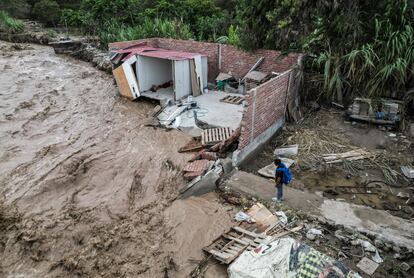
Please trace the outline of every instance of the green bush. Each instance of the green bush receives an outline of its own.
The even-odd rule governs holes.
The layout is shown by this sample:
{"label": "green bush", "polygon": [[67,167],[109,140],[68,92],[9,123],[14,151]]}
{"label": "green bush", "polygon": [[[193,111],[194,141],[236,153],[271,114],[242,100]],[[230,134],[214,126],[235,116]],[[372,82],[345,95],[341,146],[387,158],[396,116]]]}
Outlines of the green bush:
{"label": "green bush", "polygon": [[24,29],[24,25],[23,21],[10,17],[7,12],[3,11],[0,11],[0,30],[13,33],[18,33],[23,31]]}
{"label": "green bush", "polygon": [[56,24],[59,20],[61,12],[60,9],[59,5],[56,1],[52,0],[42,0],[38,2],[33,6],[33,14],[37,20],[47,25],[56,25]]}
{"label": "green bush", "polygon": [[121,41],[134,40],[153,37],[162,37],[180,39],[190,39],[194,37],[190,29],[190,26],[179,21],[173,20],[154,18],[156,19],[145,18],[141,24],[134,26],[127,26],[123,24],[120,24],[115,20],[105,25],[101,30],[99,35],[101,43],[105,46],[110,42],[117,41]]}

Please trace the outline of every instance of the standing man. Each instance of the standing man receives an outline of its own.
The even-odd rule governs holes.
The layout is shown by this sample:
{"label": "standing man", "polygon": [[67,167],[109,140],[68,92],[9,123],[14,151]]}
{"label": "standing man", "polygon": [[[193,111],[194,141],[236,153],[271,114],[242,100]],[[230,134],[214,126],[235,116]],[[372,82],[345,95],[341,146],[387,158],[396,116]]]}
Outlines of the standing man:
{"label": "standing man", "polygon": [[271,199],[276,202],[280,202],[283,201],[283,186],[289,184],[292,178],[292,176],[289,170],[284,163],[283,164],[280,158],[276,158],[274,161],[274,165],[276,166],[275,175],[275,184],[277,191],[276,197]]}

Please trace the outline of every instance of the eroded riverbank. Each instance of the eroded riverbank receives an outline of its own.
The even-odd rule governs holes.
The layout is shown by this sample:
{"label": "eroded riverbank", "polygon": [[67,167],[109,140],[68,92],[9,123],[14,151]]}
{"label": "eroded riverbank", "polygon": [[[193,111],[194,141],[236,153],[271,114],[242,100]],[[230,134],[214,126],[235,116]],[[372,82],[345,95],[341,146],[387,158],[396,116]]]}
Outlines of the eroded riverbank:
{"label": "eroded riverbank", "polygon": [[[209,242],[229,226],[230,216],[223,208],[217,207],[215,198],[195,198],[185,201],[174,201],[182,182],[180,170],[189,157],[176,151],[188,139],[186,135],[177,131],[167,131],[143,126],[143,122],[153,107],[150,103],[125,101],[119,97],[111,76],[95,69],[90,65],[65,56],[55,55],[51,47],[24,44],[17,47],[10,43],[0,42],[0,148],[1,152],[0,169],[0,191],[3,196],[3,223],[0,249],[1,253],[0,275],[22,275],[26,277],[86,276],[119,277],[125,276],[162,277],[167,273],[171,276],[180,276],[188,270],[178,264],[189,259],[185,256],[201,256],[202,242],[195,240],[198,244],[185,247],[197,250],[196,254],[175,248],[183,235],[191,239],[191,232],[186,234],[181,231],[190,223],[180,216],[192,213],[198,217],[209,217],[210,221],[220,220],[220,225],[211,225],[207,222],[199,222],[199,229],[206,231],[204,240]],[[170,206],[179,207],[181,211],[178,215],[171,212]],[[199,204],[198,210],[194,211],[194,203]]]}

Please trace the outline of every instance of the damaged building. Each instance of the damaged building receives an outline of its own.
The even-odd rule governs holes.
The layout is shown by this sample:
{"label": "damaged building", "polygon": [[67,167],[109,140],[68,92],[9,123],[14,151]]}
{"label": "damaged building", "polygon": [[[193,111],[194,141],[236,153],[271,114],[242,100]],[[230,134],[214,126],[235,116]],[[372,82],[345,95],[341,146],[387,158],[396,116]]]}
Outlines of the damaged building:
{"label": "damaged building", "polygon": [[[209,140],[224,140],[230,137],[232,132],[239,130],[238,148],[233,153],[233,165],[239,165],[253,154],[281,128],[287,119],[296,119],[301,116],[298,109],[299,101],[299,73],[302,58],[301,54],[295,53],[284,55],[280,51],[266,50],[258,50],[254,52],[246,52],[233,46],[211,43],[160,38],[152,38],[136,41],[118,42],[109,44],[109,48],[112,52],[113,71],[120,93],[131,100],[143,97],[159,100],[161,108],[157,116],[161,125],[177,128],[194,136],[203,136]],[[210,133],[205,132],[212,129]]]}

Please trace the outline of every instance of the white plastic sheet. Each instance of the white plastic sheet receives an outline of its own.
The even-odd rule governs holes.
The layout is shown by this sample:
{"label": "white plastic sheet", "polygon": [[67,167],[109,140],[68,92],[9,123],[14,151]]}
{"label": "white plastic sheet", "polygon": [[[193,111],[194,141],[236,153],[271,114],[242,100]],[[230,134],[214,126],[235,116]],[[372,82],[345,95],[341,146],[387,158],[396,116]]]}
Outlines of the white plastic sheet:
{"label": "white plastic sheet", "polygon": [[312,277],[335,277],[362,278],[359,274],[351,270],[337,261],[321,253],[310,247],[291,238],[287,237],[273,241],[268,244],[264,244],[251,251],[246,251],[233,262],[228,269],[229,278],[264,278],[299,277],[309,278]]}
{"label": "white plastic sheet", "polygon": [[297,145],[291,145],[285,146],[278,148],[275,149],[274,154],[274,155],[282,157],[284,157],[288,158],[296,156],[298,153],[298,147],[300,147],[296,144]]}

